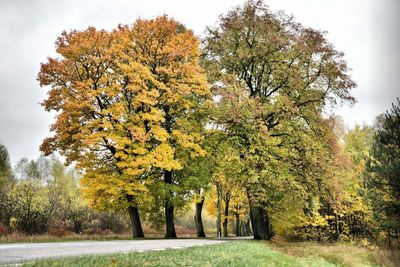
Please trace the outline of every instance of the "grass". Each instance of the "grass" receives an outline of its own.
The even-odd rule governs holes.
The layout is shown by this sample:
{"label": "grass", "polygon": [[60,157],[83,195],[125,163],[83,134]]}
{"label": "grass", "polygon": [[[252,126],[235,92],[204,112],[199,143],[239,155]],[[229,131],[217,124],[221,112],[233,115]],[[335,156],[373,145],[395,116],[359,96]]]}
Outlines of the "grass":
{"label": "grass", "polygon": [[284,253],[293,257],[305,259],[310,258],[321,258],[328,262],[337,266],[385,266],[392,267],[399,266],[400,258],[400,250],[388,250],[364,243],[364,244],[359,243],[354,245],[346,243],[331,243],[309,242],[285,242],[278,239],[271,242],[271,247],[275,250]]}
{"label": "grass", "polygon": [[378,261],[376,257],[389,256],[385,254],[380,254],[376,251],[372,252],[367,248],[361,248],[356,246],[346,245],[324,245],[313,243],[283,243],[242,240],[243,241],[232,241],[227,243],[182,249],[175,250],[171,249],[162,251],[136,252],[121,254],[100,255],[55,259],[43,260],[27,263],[23,266],[129,266],[319,266],[395,266],[396,261],[391,262],[390,258],[386,259],[386,262]]}
{"label": "grass", "polygon": [[[132,238],[132,234],[129,230],[129,232],[118,233],[120,234],[109,232],[102,232],[94,234],[78,234],[71,232],[65,232],[65,234],[61,235],[44,234],[38,235],[28,235],[21,233],[14,233],[6,235],[0,235],[0,244],[5,243],[32,243],[55,242],[75,241],[94,240],[126,240]],[[175,227],[177,234],[179,238],[196,238],[196,230],[187,228],[177,225]],[[164,234],[163,230],[155,230],[146,225],[142,225],[147,239],[163,238]],[[206,232],[207,236],[215,236],[214,232]]]}
{"label": "grass", "polygon": [[30,243],[53,242],[77,241],[90,240],[125,240],[131,238],[131,234],[125,233],[127,234],[102,234],[104,235],[96,234],[71,234],[64,236],[58,236],[46,234],[42,235],[23,235],[15,234],[0,236],[0,243],[26,243],[24,242]]}
{"label": "grass", "polygon": [[[129,233],[124,233],[122,234],[70,234],[63,236],[58,236],[46,234],[40,235],[21,235],[15,234],[4,236],[0,236],[0,244],[17,243],[38,243],[57,242],[80,241],[95,241],[118,240],[128,240],[132,239],[132,235]],[[164,236],[160,234],[148,234],[143,239],[147,240],[152,239],[162,239]],[[198,238],[194,235],[179,235],[179,238]]]}
{"label": "grass", "polygon": [[154,251],[142,253],[137,252],[125,254],[94,256],[86,256],[82,257],[40,261],[34,263],[30,263],[24,266],[293,266],[293,259],[289,256],[287,256],[282,253],[273,251],[264,243],[249,241],[237,241],[224,244],[213,245],[176,250]]}

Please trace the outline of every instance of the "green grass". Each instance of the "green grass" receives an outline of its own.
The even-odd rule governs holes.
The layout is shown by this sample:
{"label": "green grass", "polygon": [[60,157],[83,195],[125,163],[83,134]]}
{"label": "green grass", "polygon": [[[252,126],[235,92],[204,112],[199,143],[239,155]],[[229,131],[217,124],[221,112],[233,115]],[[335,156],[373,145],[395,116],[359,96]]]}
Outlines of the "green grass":
{"label": "green grass", "polygon": [[25,266],[119,266],[293,266],[294,260],[282,253],[273,251],[265,244],[257,242],[247,241],[237,241],[224,244],[213,245],[183,249],[159,251],[155,251],[140,253],[134,253],[113,255],[91,256],[40,261],[30,264]]}
{"label": "green grass", "polygon": [[[287,251],[283,251],[275,245],[267,242],[257,241],[233,241],[222,244],[182,249],[171,249],[163,251],[137,252],[122,254],[99,255],[45,260],[27,263],[22,266],[319,266],[379,266],[369,255],[366,249],[350,246],[346,248],[346,253],[341,247],[338,251],[333,249],[330,254],[326,247],[322,253],[318,253],[316,248],[312,243],[307,254],[307,244],[301,245],[301,249],[297,252],[291,248]],[[349,260],[349,256],[354,250],[352,249],[357,249],[357,253]]]}

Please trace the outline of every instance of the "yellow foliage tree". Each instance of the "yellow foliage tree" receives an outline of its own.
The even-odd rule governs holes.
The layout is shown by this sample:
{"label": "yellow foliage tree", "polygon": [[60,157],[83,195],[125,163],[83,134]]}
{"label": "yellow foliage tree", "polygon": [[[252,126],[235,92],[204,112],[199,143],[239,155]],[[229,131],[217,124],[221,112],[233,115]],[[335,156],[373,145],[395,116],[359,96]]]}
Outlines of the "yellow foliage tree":
{"label": "yellow foliage tree", "polygon": [[[77,166],[83,173],[82,184],[85,195],[90,201],[91,205],[98,208],[119,207],[128,207],[132,222],[134,238],[143,236],[138,209],[146,200],[147,185],[153,181],[148,178],[163,175],[166,183],[172,183],[172,171],[181,169],[185,163],[178,155],[179,150],[188,151],[193,157],[205,154],[200,146],[201,136],[196,132],[192,122],[202,102],[209,97],[209,91],[203,71],[199,66],[199,41],[190,30],[185,29],[181,24],[165,16],[150,20],[138,19],[132,26],[121,26],[111,32],[91,27],[84,31],[63,32],[56,42],[57,51],[61,58],[48,58],[48,62],[42,65],[38,76],[41,86],[52,86],[43,105],[47,111],[57,111],[56,121],[51,127],[54,136],[44,140],[41,149],[46,155],[58,150],[70,162],[77,162]],[[173,228],[173,207],[167,198],[165,206],[167,219],[172,219],[172,228],[167,230],[167,236],[172,237],[176,234]]]}

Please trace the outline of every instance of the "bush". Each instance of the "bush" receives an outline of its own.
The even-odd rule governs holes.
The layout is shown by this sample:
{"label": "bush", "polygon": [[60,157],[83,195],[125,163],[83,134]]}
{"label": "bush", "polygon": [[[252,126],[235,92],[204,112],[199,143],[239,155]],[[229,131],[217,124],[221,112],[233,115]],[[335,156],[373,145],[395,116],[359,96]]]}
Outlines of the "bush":
{"label": "bush", "polygon": [[118,214],[113,212],[103,212],[99,214],[99,226],[101,230],[109,230],[115,233],[121,233],[128,228],[127,222],[125,218]]}
{"label": "bush", "polygon": [[8,199],[11,209],[11,213],[14,219],[15,230],[23,232],[27,234],[42,234],[47,231],[50,218],[50,205],[47,196],[47,191],[45,187],[40,184],[37,180],[30,179],[26,180],[22,180],[12,188],[8,195]]}
{"label": "bush", "polygon": [[6,235],[9,234],[8,228],[4,225],[2,224],[0,224],[0,236]]}

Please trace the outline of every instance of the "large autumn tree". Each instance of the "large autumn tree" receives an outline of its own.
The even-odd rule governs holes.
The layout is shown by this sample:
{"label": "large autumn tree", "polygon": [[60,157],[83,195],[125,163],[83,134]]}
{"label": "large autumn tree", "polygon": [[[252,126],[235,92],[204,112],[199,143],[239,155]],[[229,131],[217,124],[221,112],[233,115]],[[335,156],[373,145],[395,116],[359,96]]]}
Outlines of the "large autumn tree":
{"label": "large autumn tree", "polygon": [[55,136],[46,139],[40,149],[46,154],[58,151],[65,156],[68,162],[77,162],[77,167],[83,171],[82,183],[84,192],[94,207],[103,208],[113,207],[128,208],[132,223],[134,237],[143,237],[139,213],[139,208],[147,199],[148,184],[164,176],[165,188],[164,201],[167,232],[165,237],[176,237],[174,226],[174,206],[171,197],[170,186],[174,178],[173,171],[181,169],[186,161],[179,155],[189,155],[193,157],[205,154],[200,146],[201,136],[195,132],[198,128],[195,114],[209,94],[205,76],[199,65],[199,42],[192,32],[176,21],[165,16],[150,20],[138,19],[132,26],[119,26],[116,30],[109,32],[91,27],[84,31],[63,32],[56,42],[56,48],[59,58],[49,58],[47,63],[42,64],[38,77],[41,86],[50,86],[47,99],[42,103],[46,110],[56,112],[56,122],[50,127]]}
{"label": "large autumn tree", "polygon": [[[237,104],[236,109],[244,108],[250,104],[255,107],[245,109],[245,116],[238,114],[237,120],[228,120],[229,116],[221,116],[226,119],[218,122],[228,131],[230,137],[235,137],[239,141],[242,152],[241,158],[247,167],[242,170],[247,173],[248,179],[245,183],[250,206],[250,212],[255,238],[268,239],[272,236],[268,212],[274,200],[275,185],[283,186],[287,180],[276,182],[285,177],[294,182],[296,174],[292,172],[294,166],[290,166],[290,157],[301,159],[302,148],[307,140],[317,140],[315,136],[324,132],[316,130],[321,124],[324,107],[328,104],[336,104],[338,100],[355,101],[349,92],[356,85],[349,77],[349,70],[341,52],[337,51],[326,39],[322,32],[301,25],[282,13],[273,14],[262,1],[247,1],[244,5],[233,9],[228,14],[221,16],[217,25],[208,29],[204,42],[204,64],[208,72],[210,82],[217,87],[226,88],[234,86],[243,88],[247,93],[241,98],[249,98],[246,104]],[[251,120],[240,120],[248,115]]]}

